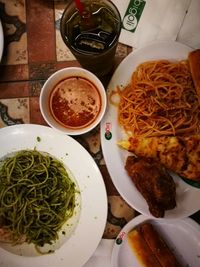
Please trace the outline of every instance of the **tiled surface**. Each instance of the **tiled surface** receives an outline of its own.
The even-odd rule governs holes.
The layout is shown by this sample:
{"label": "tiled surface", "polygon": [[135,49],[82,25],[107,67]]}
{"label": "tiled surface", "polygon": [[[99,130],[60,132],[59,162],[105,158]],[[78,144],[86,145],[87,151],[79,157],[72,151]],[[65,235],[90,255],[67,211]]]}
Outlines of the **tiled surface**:
{"label": "tiled surface", "polygon": [[[57,70],[67,66],[80,66],[63,42],[60,35],[59,26],[61,16],[67,1],[67,0],[8,0],[0,0],[0,15],[4,29],[5,41],[4,53],[0,67],[0,127],[6,127],[10,125],[21,123],[29,123],[46,125],[39,108],[39,97],[41,88],[46,79]],[[117,235],[119,231],[129,220],[135,216],[135,211],[129,207],[123,199],[119,195],[112,182],[107,170],[102,154],[100,143],[100,133],[99,126],[89,134],[82,136],[76,138],[90,153],[100,168],[103,176],[108,194],[109,208],[108,220],[104,234],[104,238],[113,238]],[[116,58],[116,66],[131,50],[131,49],[119,43]],[[110,75],[103,80],[105,86],[110,78]]]}
{"label": "tiled surface", "polygon": [[[67,66],[80,66],[62,41],[59,30],[59,22],[67,0],[0,0],[0,16],[4,28],[5,42],[4,54],[0,66],[0,127],[6,127],[10,125],[21,123],[29,123],[46,125],[39,110],[39,96],[42,85],[49,76],[57,70]],[[107,170],[103,157],[100,144],[100,135],[99,126],[90,133],[84,136],[77,137],[76,140],[82,144],[90,153],[98,165],[102,173],[105,183],[108,195],[109,209],[107,223],[104,234],[104,238],[114,238],[125,224],[137,214],[119,195],[112,182]],[[131,52],[131,48],[119,43],[117,50],[116,59],[116,66]],[[106,86],[111,76],[107,76],[102,81]],[[199,214],[195,214],[194,218],[198,220]]]}
{"label": "tiled surface", "polygon": [[3,22],[5,31],[7,33],[7,37],[5,40],[6,44],[4,56],[5,63],[11,65],[27,64],[28,62],[27,44],[26,21],[26,10],[25,1],[12,1],[2,0],[0,3],[1,18]]}

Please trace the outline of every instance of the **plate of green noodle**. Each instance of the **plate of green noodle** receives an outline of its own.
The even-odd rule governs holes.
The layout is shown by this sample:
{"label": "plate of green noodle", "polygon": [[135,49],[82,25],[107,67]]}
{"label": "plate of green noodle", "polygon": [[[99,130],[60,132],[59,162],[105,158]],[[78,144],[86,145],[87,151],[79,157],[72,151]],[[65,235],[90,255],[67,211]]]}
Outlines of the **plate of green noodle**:
{"label": "plate of green noodle", "polygon": [[76,267],[82,266],[92,256],[102,237],[107,217],[107,196],[103,179],[99,169],[90,155],[80,144],[71,137],[57,132],[50,127],[28,124],[22,124],[6,127],[0,129],[0,240],[0,266],[5,267],[9,266],[16,267],[20,266],[39,267],[69,266]]}

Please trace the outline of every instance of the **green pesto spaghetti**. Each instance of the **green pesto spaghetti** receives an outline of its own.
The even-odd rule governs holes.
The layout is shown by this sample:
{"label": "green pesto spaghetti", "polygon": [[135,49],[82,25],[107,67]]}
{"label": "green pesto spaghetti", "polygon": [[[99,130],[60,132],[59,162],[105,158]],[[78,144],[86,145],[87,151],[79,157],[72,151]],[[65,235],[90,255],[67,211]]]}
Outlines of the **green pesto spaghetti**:
{"label": "green pesto spaghetti", "polygon": [[45,244],[50,244],[58,238],[58,232],[66,221],[72,216],[75,206],[75,200],[76,188],[75,184],[70,178],[63,164],[58,160],[48,154],[36,151],[37,150],[22,150],[2,160],[0,170],[0,228],[10,231],[12,238],[12,243],[17,244],[23,237],[27,243],[32,243],[38,246],[42,246]]}

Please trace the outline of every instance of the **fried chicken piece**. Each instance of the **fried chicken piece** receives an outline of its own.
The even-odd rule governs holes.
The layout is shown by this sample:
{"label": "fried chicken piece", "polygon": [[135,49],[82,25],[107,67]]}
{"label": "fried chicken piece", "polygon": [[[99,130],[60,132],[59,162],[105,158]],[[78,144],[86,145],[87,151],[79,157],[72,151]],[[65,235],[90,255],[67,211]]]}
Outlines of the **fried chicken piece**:
{"label": "fried chicken piece", "polygon": [[164,166],[168,170],[172,171],[182,177],[193,181],[200,182],[200,135],[182,136],[176,136],[144,137],[145,138],[137,137],[131,137],[127,140],[123,140],[118,142],[119,146],[133,153],[139,157],[150,158],[158,162]]}
{"label": "fried chicken piece", "polygon": [[136,187],[145,199],[149,207],[150,213],[155,217],[164,217],[165,210],[173,209],[176,205],[176,199],[175,201],[176,194],[176,190],[174,181],[172,177],[168,173],[163,166],[159,164],[151,159],[145,158],[137,158],[134,156],[128,156],[126,161],[125,168],[134,183]]}

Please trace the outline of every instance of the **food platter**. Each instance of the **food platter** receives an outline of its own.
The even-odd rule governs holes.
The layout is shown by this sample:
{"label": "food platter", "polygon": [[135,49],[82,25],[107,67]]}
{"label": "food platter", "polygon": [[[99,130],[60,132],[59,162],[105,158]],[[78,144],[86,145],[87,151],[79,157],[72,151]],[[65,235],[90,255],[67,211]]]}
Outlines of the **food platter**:
{"label": "food platter", "polygon": [[[119,192],[129,205],[144,215],[152,216],[149,211],[147,203],[138,191],[124,169],[125,161],[127,157],[130,153],[120,148],[117,144],[118,141],[126,138],[126,134],[123,129],[119,126],[117,118],[117,108],[108,101],[106,113],[101,123],[101,139],[102,149],[105,161],[112,180],[114,184]],[[168,59],[169,60],[182,60],[187,58],[188,54],[192,49],[189,47],[177,42],[157,42],[141,48],[130,53],[119,65],[111,79],[107,89],[107,96],[118,86],[123,86],[127,85],[134,70],[140,63],[150,60]],[[173,209],[165,212],[165,218],[170,218],[170,219],[187,217],[199,210],[199,205],[197,200],[200,196],[200,190],[184,182],[181,178],[174,174],[173,175],[176,186],[176,198],[177,206]]]}
{"label": "food platter", "polygon": [[3,52],[4,42],[3,30],[1,20],[0,21],[0,62],[2,57]]}
{"label": "food platter", "polygon": [[80,215],[72,232],[59,248],[53,253],[42,255],[29,254],[24,256],[25,244],[19,245],[22,257],[14,250],[18,249],[6,247],[0,242],[0,266],[4,267],[9,266],[27,266],[27,262],[30,267],[38,266],[39,267],[67,266],[80,267],[90,258],[100,242],[104,230],[107,217],[107,197],[104,183],[100,171],[92,158],[86,150],[76,141],[71,137],[57,132],[49,127],[29,124],[11,126],[0,129],[0,159],[9,153],[25,149],[35,149],[39,151],[45,152],[50,154],[62,162],[72,174],[78,185],[80,192]]}
{"label": "food platter", "polygon": [[200,242],[199,244],[200,236],[200,226],[190,218],[187,218],[179,220],[155,220],[150,218],[143,215],[139,215],[139,216],[130,221],[120,232],[115,242],[112,253],[111,262],[111,267],[129,267],[133,266],[137,267],[141,266],[132,251],[128,243],[127,238],[127,233],[133,229],[138,225],[145,222],[149,222],[160,232],[170,248],[181,262],[183,262],[185,266],[195,267],[200,265],[199,253],[200,247]]}

